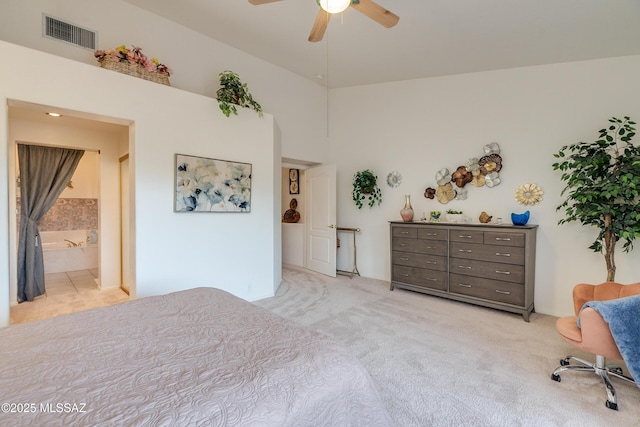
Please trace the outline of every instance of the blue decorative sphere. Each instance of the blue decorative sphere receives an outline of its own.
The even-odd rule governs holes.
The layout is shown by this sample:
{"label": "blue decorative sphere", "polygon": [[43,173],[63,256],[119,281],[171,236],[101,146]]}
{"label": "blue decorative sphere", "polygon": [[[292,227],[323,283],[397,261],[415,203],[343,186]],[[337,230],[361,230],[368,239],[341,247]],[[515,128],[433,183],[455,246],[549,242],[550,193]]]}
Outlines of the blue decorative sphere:
{"label": "blue decorative sphere", "polygon": [[513,225],[526,225],[528,221],[530,216],[530,213],[527,209],[527,211],[521,214],[511,213],[511,217]]}

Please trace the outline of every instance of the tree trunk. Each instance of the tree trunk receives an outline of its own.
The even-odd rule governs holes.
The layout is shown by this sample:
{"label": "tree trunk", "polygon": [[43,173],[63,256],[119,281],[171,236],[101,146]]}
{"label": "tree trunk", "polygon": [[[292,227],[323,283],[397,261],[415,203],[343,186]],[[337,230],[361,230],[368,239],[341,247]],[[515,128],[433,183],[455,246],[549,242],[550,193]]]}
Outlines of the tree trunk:
{"label": "tree trunk", "polygon": [[616,269],[614,256],[615,252],[615,246],[616,242],[615,237],[609,228],[611,224],[611,214],[606,214],[604,219],[605,221],[605,226],[607,229],[604,236],[604,248],[605,252],[604,255],[607,268],[607,281],[614,281]]}

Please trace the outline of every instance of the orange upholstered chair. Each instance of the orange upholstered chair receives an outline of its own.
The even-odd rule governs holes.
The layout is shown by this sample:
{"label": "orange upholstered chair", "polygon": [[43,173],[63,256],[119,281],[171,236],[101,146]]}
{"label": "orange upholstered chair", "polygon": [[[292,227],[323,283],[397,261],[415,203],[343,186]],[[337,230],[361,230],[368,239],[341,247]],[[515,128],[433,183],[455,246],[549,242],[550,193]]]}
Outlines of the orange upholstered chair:
{"label": "orange upholstered chair", "polygon": [[[560,372],[572,370],[593,372],[600,376],[606,388],[607,396],[606,406],[611,409],[617,410],[617,402],[615,390],[610,381],[609,375],[634,383],[634,379],[624,375],[620,367],[606,365],[606,358],[622,359],[620,352],[612,336],[609,326],[598,312],[590,307],[582,308],[585,303],[592,301],[605,301],[640,294],[640,283],[625,285],[613,282],[606,282],[598,285],[579,284],[574,287],[573,294],[575,316],[559,318],[556,323],[556,328],[561,337],[567,342],[584,351],[595,355],[596,361],[593,363],[574,356],[569,355],[560,361],[560,365],[554,371],[550,377],[554,380],[560,382]],[[581,363],[574,365],[569,364],[572,360]],[[578,315],[581,327],[578,327]]]}

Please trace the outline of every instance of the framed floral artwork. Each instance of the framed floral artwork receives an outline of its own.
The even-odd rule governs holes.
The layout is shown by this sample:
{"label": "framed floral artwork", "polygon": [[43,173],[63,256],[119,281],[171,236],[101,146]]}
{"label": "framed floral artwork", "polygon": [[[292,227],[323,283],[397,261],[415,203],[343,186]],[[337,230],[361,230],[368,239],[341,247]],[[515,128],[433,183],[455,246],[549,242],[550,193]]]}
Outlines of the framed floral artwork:
{"label": "framed floral artwork", "polygon": [[237,162],[179,154],[175,154],[175,212],[251,212],[251,187],[252,167],[250,163]]}
{"label": "framed floral artwork", "polygon": [[299,194],[299,170],[297,169],[289,169],[289,194]]}

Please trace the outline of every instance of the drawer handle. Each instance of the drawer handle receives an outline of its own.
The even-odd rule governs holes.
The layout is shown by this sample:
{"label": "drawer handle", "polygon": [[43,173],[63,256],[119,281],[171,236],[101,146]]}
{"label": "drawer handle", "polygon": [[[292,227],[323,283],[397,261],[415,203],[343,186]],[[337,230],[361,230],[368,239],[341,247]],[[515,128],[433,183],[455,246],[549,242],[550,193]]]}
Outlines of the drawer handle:
{"label": "drawer handle", "polygon": [[509,257],[512,255],[509,253],[500,253],[498,252],[494,254],[497,256]]}
{"label": "drawer handle", "polygon": [[400,243],[399,246],[404,247],[409,245],[405,243]]}
{"label": "drawer handle", "polygon": [[459,249],[459,252],[470,253],[473,251],[469,249]]}
{"label": "drawer handle", "polygon": [[437,282],[437,279],[433,278],[431,278],[427,277],[426,280],[429,281],[433,282]]}
{"label": "drawer handle", "polygon": [[470,239],[473,237],[470,235],[460,235],[457,237],[462,238]]}
{"label": "drawer handle", "polygon": [[468,284],[459,283],[458,286],[467,288],[471,288],[473,286]]}
{"label": "drawer handle", "polygon": [[494,292],[501,294],[508,295],[512,294],[510,292],[506,291],[497,290]]}
{"label": "drawer handle", "polygon": [[400,273],[401,276],[405,277],[409,277],[409,274],[404,273]]}
{"label": "drawer handle", "polygon": [[409,232],[407,231],[400,231],[400,234],[409,234]]}
{"label": "drawer handle", "polygon": [[511,238],[504,238],[496,237],[495,240],[498,241],[511,241]]}
{"label": "drawer handle", "polygon": [[470,266],[465,266],[459,265],[458,268],[468,269],[472,269],[472,267]]}
{"label": "drawer handle", "polygon": [[437,249],[437,247],[435,247],[427,246],[426,249]]}
{"label": "drawer handle", "polygon": [[438,236],[438,233],[424,233],[428,236]]}
{"label": "drawer handle", "polygon": [[509,275],[512,273],[509,271],[503,271],[497,270],[495,272],[498,274],[502,274]]}
{"label": "drawer handle", "polygon": [[399,259],[403,261],[407,261],[410,259],[406,257],[400,257]]}
{"label": "drawer handle", "polygon": [[435,265],[439,263],[435,261],[431,261],[427,260],[426,263],[429,264]]}

